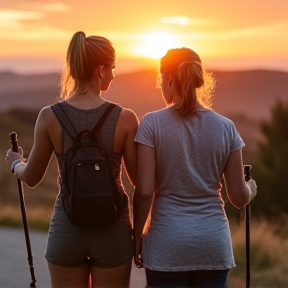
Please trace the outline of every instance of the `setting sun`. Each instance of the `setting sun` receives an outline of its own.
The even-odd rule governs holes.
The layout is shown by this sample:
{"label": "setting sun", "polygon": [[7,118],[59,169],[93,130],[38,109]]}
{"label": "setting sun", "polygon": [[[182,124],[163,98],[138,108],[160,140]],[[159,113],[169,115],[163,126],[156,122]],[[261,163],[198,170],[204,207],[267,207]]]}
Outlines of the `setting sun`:
{"label": "setting sun", "polygon": [[182,46],[181,44],[175,35],[169,33],[163,32],[151,32],[144,35],[143,44],[138,46],[136,50],[136,54],[154,59],[158,59],[165,55],[168,49],[175,48]]}

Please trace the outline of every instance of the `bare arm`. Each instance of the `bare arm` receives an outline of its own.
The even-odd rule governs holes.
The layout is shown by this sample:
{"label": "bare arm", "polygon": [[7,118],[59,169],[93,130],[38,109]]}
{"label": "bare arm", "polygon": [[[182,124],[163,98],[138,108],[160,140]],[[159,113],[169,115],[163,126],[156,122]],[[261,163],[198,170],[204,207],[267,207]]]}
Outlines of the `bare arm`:
{"label": "bare arm", "polygon": [[48,122],[50,112],[47,110],[51,107],[46,107],[41,110],[38,116],[35,127],[34,132],[34,143],[29,157],[27,163],[20,163],[15,166],[15,172],[18,178],[25,183],[30,187],[34,187],[41,182],[44,176],[48,166],[50,162],[53,151],[53,147],[48,133]]}
{"label": "bare arm", "polygon": [[224,169],[224,176],[226,187],[228,197],[230,201],[235,207],[240,209],[247,204],[253,199],[256,194],[256,185],[255,181],[251,179],[248,183],[245,182],[243,170],[242,149],[238,150],[230,153],[228,160]]}
{"label": "bare arm", "polygon": [[156,168],[155,151],[153,148],[142,144],[138,144],[137,151],[137,179],[136,188],[133,201],[133,211],[134,231],[135,251],[134,256],[134,260],[137,266],[141,268],[142,262],[140,254],[141,254],[141,247],[142,243],[141,239],[144,227],[150,211],[154,195],[155,179]]}
{"label": "bare arm", "polygon": [[123,127],[124,131],[125,130],[123,134],[125,135],[123,150],[123,157],[125,165],[126,170],[130,181],[135,187],[136,181],[136,168],[137,158],[136,160],[137,154],[137,144],[134,140],[138,125],[138,121],[137,117],[133,111],[126,109],[122,109],[122,111],[119,119],[120,125],[118,126]]}

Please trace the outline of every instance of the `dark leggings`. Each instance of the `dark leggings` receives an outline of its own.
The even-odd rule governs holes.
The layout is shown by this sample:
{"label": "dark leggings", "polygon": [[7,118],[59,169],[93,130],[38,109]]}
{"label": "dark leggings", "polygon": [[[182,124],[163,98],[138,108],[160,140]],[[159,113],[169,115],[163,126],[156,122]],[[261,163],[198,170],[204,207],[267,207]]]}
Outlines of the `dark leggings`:
{"label": "dark leggings", "polygon": [[227,280],[229,272],[229,269],[225,270],[199,270],[191,271],[171,272],[167,272],[157,271],[146,269],[147,288],[226,288]]}

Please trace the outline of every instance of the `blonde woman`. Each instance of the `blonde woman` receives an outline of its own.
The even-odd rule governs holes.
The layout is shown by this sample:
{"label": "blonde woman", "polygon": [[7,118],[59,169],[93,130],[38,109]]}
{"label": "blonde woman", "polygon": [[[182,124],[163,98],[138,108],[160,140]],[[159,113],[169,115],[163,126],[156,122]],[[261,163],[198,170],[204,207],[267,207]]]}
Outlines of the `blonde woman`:
{"label": "blonde woman", "polygon": [[229,270],[235,266],[229,227],[221,194],[221,179],[224,177],[229,198],[234,207],[241,208],[251,201],[256,193],[256,183],[251,179],[246,185],[243,173],[242,152],[243,142],[232,121],[216,113],[211,108],[214,85],[213,77],[204,71],[199,57],[191,48],[170,49],[160,62],[160,83],[163,96],[167,104],[167,108],[146,114],[140,122],[135,140],[138,144],[137,165],[137,180],[134,198],[134,235],[135,245],[134,260],[137,266],[146,268],[147,287],[170,287],[225,288]]}
{"label": "blonde woman", "polygon": [[[47,248],[45,256],[47,260],[53,288],[123,287],[128,288],[129,283],[133,250],[132,230],[128,206],[128,199],[121,182],[122,160],[123,158],[131,183],[135,184],[136,174],[136,145],[134,138],[138,125],[138,121],[134,112],[116,105],[105,122],[100,132],[100,138],[103,145],[112,160],[114,177],[121,197],[126,205],[122,214],[114,224],[99,228],[82,228],[72,225],[65,214],[61,201],[61,188],[55,203],[55,207],[49,231]],[[83,32],[76,32],[69,45],[62,80],[62,99],[61,106],[77,132],[93,128],[110,103],[101,97],[101,91],[107,91],[111,82],[115,77],[113,72],[115,67],[115,51],[110,41],[104,37],[96,36],[86,37]],[[9,165],[12,165],[17,177],[31,187],[36,186],[42,180],[53,153],[55,153],[59,168],[59,187],[61,187],[64,154],[72,146],[72,139],[60,123],[50,107],[44,107],[40,112],[36,123],[35,130],[34,144],[27,162],[23,161],[21,147],[18,154],[8,150],[6,159]],[[57,116],[61,117],[59,110]]]}

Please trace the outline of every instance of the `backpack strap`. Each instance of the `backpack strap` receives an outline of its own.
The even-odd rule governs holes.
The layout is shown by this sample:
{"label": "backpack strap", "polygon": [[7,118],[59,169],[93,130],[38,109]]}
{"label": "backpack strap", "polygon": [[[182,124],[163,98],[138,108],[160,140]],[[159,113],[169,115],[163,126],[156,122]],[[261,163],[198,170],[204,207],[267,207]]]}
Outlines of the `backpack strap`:
{"label": "backpack strap", "polygon": [[[72,139],[75,139],[78,133],[78,132],[69,118],[65,112],[65,111],[62,106],[61,102],[59,102],[55,104],[50,107],[63,127]],[[102,127],[105,121],[114,107],[117,105],[113,103],[110,103],[108,107],[106,109],[97,123],[92,130],[95,134],[98,134]]]}
{"label": "backpack strap", "polygon": [[110,103],[106,110],[105,110],[103,114],[97,123],[92,130],[93,133],[98,134],[102,127],[105,121],[114,107],[117,105],[113,103]]}
{"label": "backpack strap", "polygon": [[75,138],[78,132],[69,118],[65,112],[65,111],[62,106],[62,103],[60,102],[57,103],[51,106],[51,108],[57,118],[62,125],[63,127],[72,139],[76,139]]}

